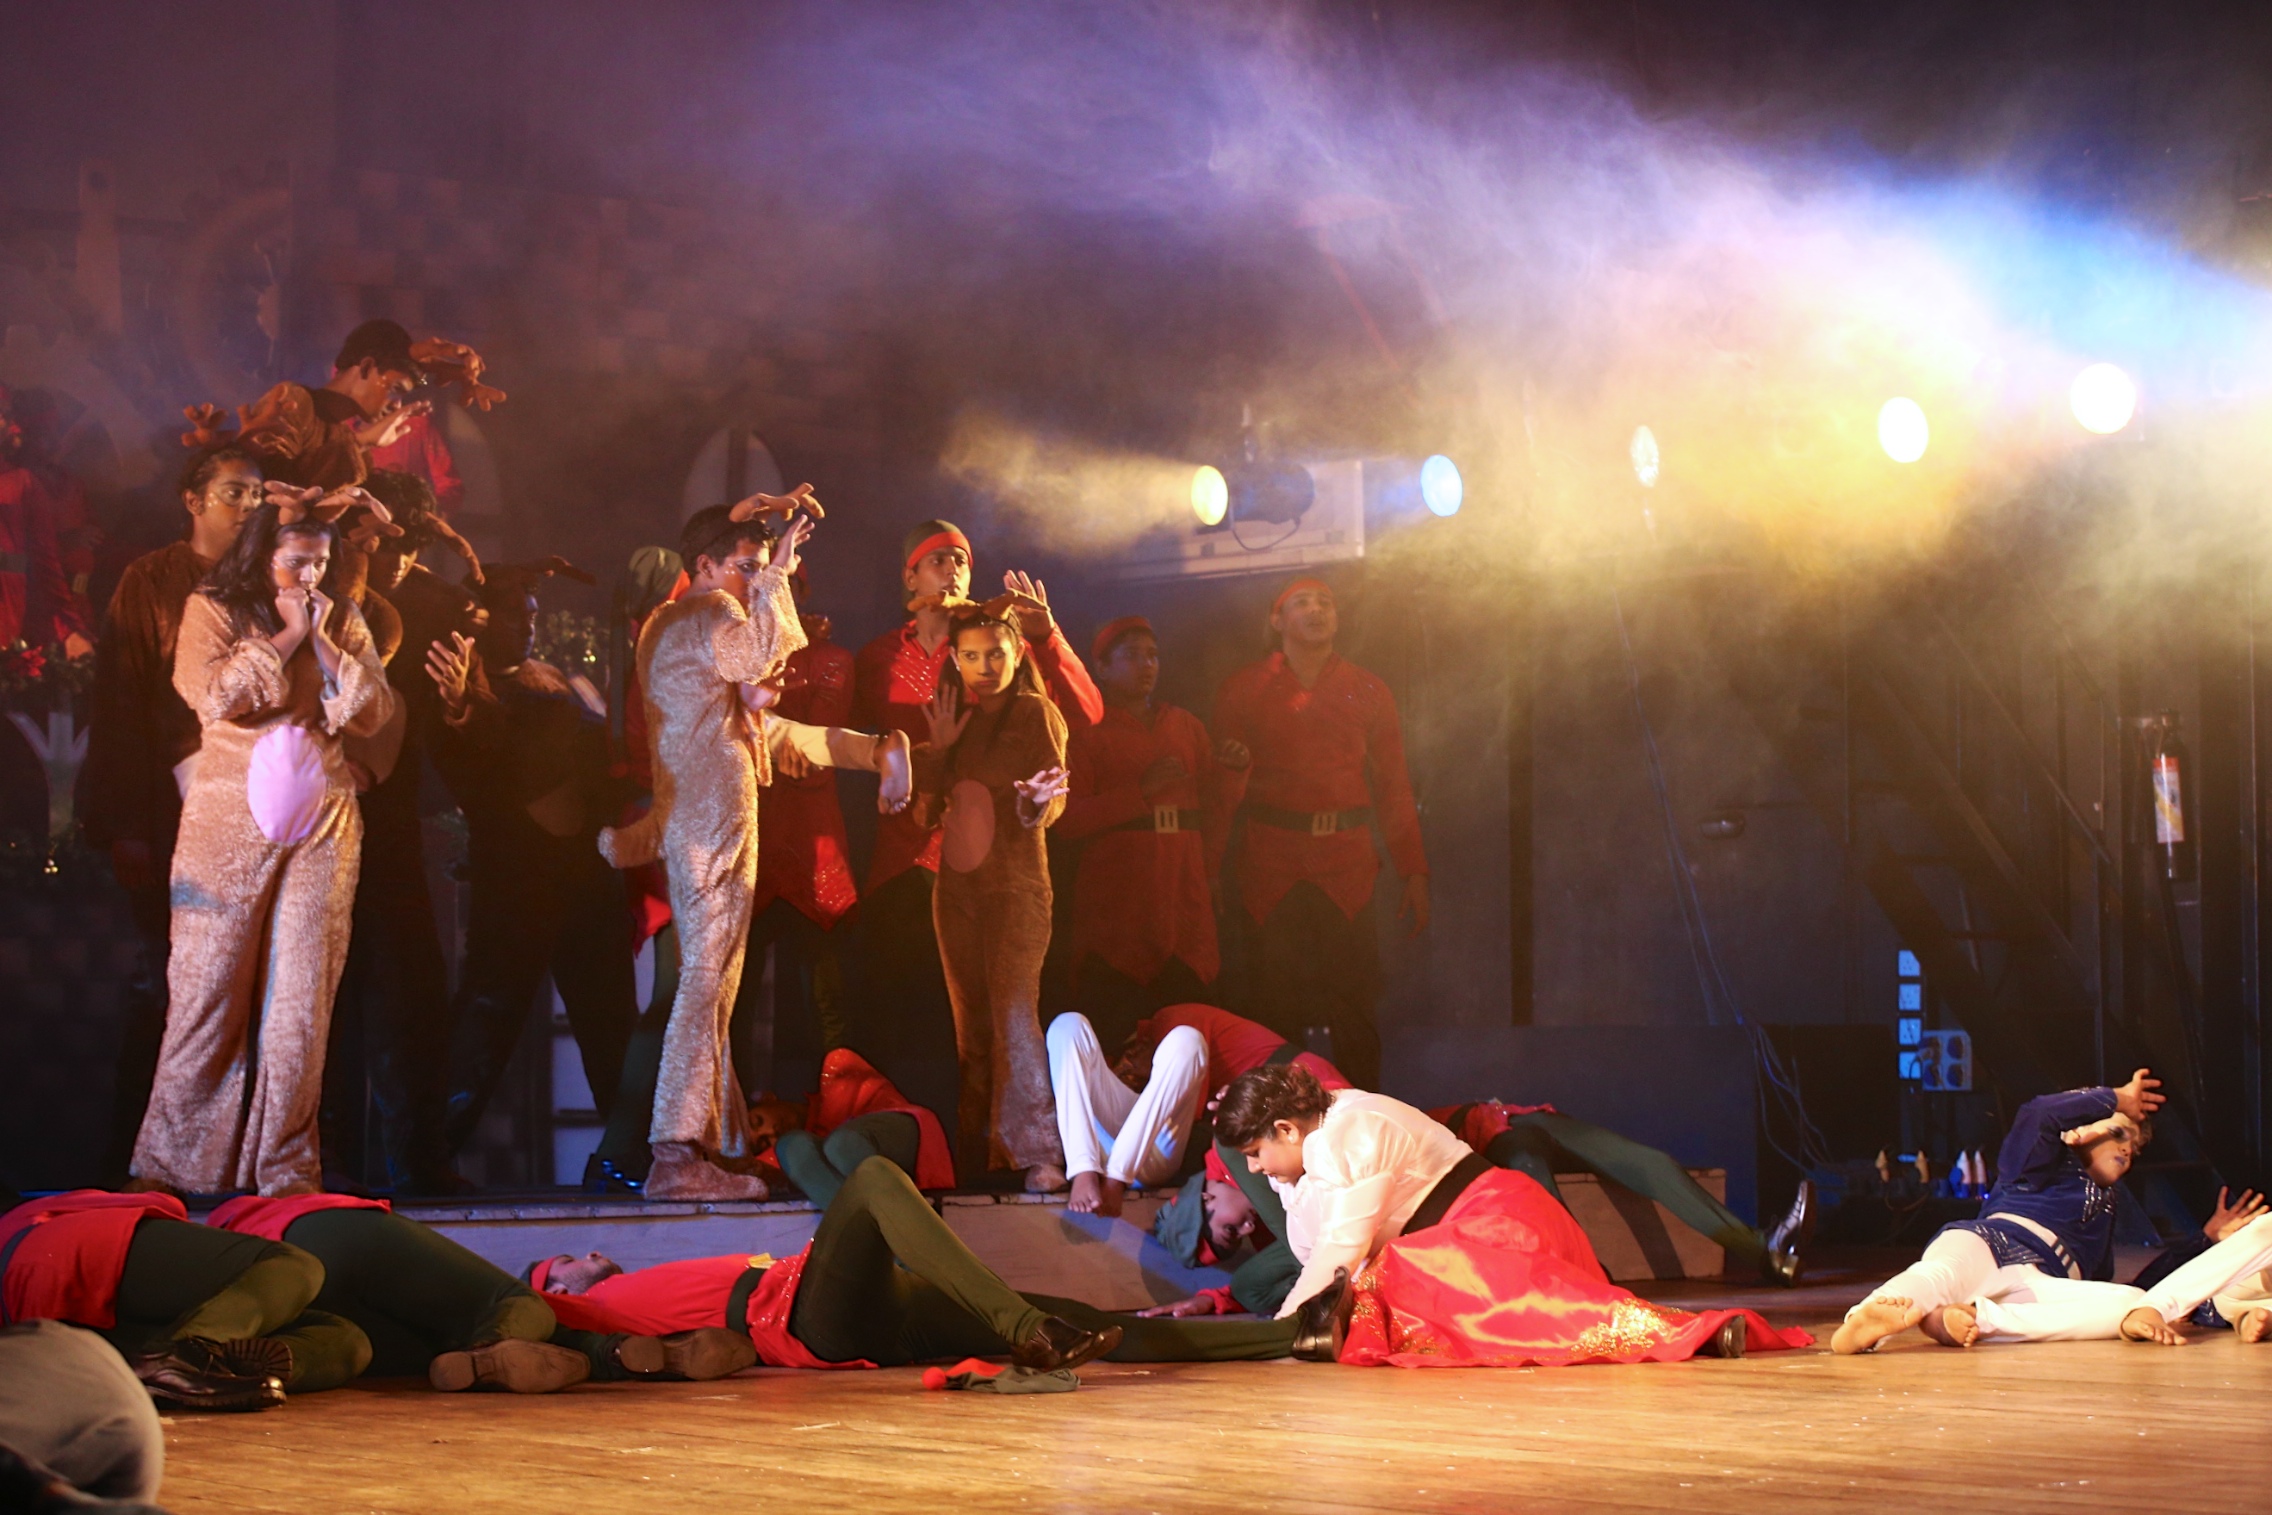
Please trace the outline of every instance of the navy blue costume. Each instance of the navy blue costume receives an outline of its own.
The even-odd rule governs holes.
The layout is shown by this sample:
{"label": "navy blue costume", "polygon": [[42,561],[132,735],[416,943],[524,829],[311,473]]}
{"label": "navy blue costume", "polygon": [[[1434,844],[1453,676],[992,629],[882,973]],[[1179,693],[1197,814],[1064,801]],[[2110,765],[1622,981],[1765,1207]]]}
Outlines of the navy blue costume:
{"label": "navy blue costume", "polygon": [[2089,1178],[2079,1151],[2064,1144],[2063,1132],[2104,1120],[2117,1112],[2115,1090],[2100,1086],[2038,1097],[2022,1105],[1998,1154],[1996,1182],[1977,1219],[1955,1222],[1942,1229],[1974,1232],[1988,1244],[1999,1266],[2032,1265],[2051,1276],[2107,1282],[2113,1278],[2115,1189]]}

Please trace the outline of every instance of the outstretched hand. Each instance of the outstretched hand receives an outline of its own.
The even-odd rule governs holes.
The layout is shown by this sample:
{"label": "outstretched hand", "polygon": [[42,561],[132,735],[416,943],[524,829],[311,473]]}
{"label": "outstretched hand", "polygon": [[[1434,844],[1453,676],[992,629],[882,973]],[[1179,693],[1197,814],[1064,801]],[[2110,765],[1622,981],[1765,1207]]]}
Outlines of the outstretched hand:
{"label": "outstretched hand", "polygon": [[1211,1296],[1201,1295],[1169,1303],[1150,1307],[1133,1312],[1140,1317],[1173,1317],[1180,1318],[1216,1314],[1215,1304]]}
{"label": "outstretched hand", "polygon": [[800,548],[810,536],[815,525],[813,517],[801,514],[791,517],[774,546],[769,560],[772,565],[779,566],[785,575],[794,575],[800,566]]}
{"label": "outstretched hand", "polygon": [[474,644],[472,638],[452,631],[446,640],[438,639],[430,644],[425,661],[426,672],[435,685],[448,714],[454,718],[462,713],[467,703],[471,675]]}
{"label": "outstretched hand", "polygon": [[2228,1201],[2228,1190],[2221,1186],[2215,1210],[2203,1227],[2204,1234],[2213,1242],[2220,1242],[2227,1239],[2271,1209],[2264,1197],[2252,1190],[2245,1190],[2235,1199]]}
{"label": "outstretched hand", "polygon": [[777,496],[759,492],[735,503],[728,511],[732,520],[740,524],[764,516],[777,515],[786,518],[802,511],[814,518],[824,518],[826,513],[813,493],[814,486],[807,481],[786,494]]}
{"label": "outstretched hand", "polygon": [[1021,819],[1029,826],[1036,824],[1043,813],[1051,803],[1067,794],[1069,787],[1069,772],[1064,766],[1054,766],[1038,771],[1029,779],[1013,781]]}
{"label": "outstretched hand", "polygon": [[2128,1083],[2114,1090],[2118,1111],[2136,1121],[2143,1121],[2166,1103],[2166,1097],[2157,1092],[2161,1086],[2161,1081],[2150,1076],[2150,1069],[2138,1068]]}
{"label": "outstretched hand", "polygon": [[384,448],[399,440],[415,417],[429,413],[432,407],[430,401],[420,400],[390,406],[367,420],[353,425],[352,430],[358,442],[367,449]]}
{"label": "outstretched hand", "polygon": [[954,745],[970,722],[973,712],[967,708],[958,710],[956,690],[952,682],[942,677],[931,701],[925,708],[930,740],[933,750],[942,753]]}
{"label": "outstretched hand", "polygon": [[1021,631],[1030,644],[1046,641],[1054,624],[1045,583],[1023,572],[1014,570],[1005,573],[1003,581],[1007,600],[1018,615]]}

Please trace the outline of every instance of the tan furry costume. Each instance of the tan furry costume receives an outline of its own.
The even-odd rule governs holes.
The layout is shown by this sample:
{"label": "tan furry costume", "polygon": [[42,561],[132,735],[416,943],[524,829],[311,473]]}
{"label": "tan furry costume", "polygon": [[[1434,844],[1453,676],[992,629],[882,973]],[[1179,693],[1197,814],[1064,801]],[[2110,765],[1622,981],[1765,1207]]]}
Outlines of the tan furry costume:
{"label": "tan furry costume", "polygon": [[1017,692],[996,713],[974,708],[968,725],[952,748],[942,753],[926,742],[915,749],[917,821],[927,825],[945,818],[941,865],[933,896],[934,922],[954,1015],[960,1070],[960,1157],[968,1161],[985,1151],[988,1166],[1062,1166],[1063,1158],[1038,1007],[1041,968],[1051,935],[1052,890],[1043,833],[1065,807],[1062,795],[1051,802],[1030,828],[1018,819],[1015,783],[1066,761],[1067,725],[1052,702],[1038,692]]}
{"label": "tan furry costume", "polygon": [[[202,724],[202,744],[186,794],[171,874],[172,920],[168,1015],[153,1091],[134,1152],[132,1174],[192,1193],[252,1189],[269,1196],[321,1187],[317,1121],[330,1010],[345,954],[360,854],[361,822],[340,736],[375,732],[388,718],[394,700],[364,620],[345,597],[335,598],[327,631],[343,656],[338,684],[330,688],[309,636],[286,661],[247,615],[193,592],[184,609],[174,664],[173,685]],[[273,844],[252,817],[246,782],[255,746],[270,730],[300,725],[316,739],[327,784],[313,832],[294,844]]]}

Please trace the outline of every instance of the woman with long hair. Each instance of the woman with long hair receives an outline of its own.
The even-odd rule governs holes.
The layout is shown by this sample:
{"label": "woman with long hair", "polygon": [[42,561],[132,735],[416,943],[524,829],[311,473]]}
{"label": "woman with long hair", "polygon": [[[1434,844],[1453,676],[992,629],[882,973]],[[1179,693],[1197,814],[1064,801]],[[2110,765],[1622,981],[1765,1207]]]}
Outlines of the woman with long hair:
{"label": "woman with long hair", "polygon": [[941,867],[933,898],[934,921],[954,1016],[960,1069],[960,1156],[967,1166],[1024,1168],[1028,1190],[1051,1193],[1067,1186],[1038,1008],[1041,968],[1050,938],[1053,899],[1043,831],[1062,813],[1067,790],[1065,721],[1044,691],[1013,610],[1004,601],[956,607],[948,633],[957,680],[942,679],[928,712],[929,741],[914,750],[917,821],[943,825]]}
{"label": "woman with long hair", "polygon": [[1217,1138],[1241,1152],[1286,1200],[1289,1244],[1303,1266],[1279,1315],[1300,1315],[1296,1354],[1372,1366],[1512,1366],[1677,1360],[1807,1344],[1805,1332],[1780,1333],[1751,1311],[1688,1312],[1654,1305],[1609,1282],[1578,1222],[1530,1176],[1494,1166],[1421,1110],[1381,1095],[1352,1089],[1327,1092],[1308,1069],[1291,1064],[1257,1067],[1231,1081],[1215,1112]]}
{"label": "woman with long hair", "polygon": [[341,737],[373,732],[387,719],[393,698],[362,616],[334,584],[338,531],[300,491],[272,492],[185,605],[176,651],[173,684],[202,724],[201,747],[188,777],[171,875],[172,919],[168,1013],[156,1080],[130,1168],[137,1188],[208,1193],[247,1188],[269,1196],[320,1188],[317,1117],[330,1008],[347,946],[362,827]]}

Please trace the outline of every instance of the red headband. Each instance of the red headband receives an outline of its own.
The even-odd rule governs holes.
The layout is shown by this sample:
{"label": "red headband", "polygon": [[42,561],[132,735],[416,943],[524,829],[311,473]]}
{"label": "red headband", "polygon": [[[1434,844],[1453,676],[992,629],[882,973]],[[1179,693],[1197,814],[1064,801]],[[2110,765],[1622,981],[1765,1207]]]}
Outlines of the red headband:
{"label": "red headband", "polygon": [[1277,616],[1283,608],[1286,601],[1297,592],[1307,589],[1320,591],[1332,598],[1331,587],[1318,578],[1305,576],[1294,579],[1283,588],[1274,600],[1271,609],[1271,617]]}
{"label": "red headband", "polygon": [[534,1293],[542,1294],[546,1291],[552,1259],[548,1257],[532,1264],[527,1281],[529,1287]]}
{"label": "red headband", "polygon": [[924,539],[908,555],[903,566],[910,570],[930,553],[945,546],[958,546],[968,555],[974,557],[970,542],[960,530],[951,526]]}
{"label": "red headband", "polygon": [[1157,636],[1146,616],[1129,615],[1107,622],[1096,634],[1092,644],[1091,663],[1103,664],[1116,642],[1128,635],[1138,632]]}

